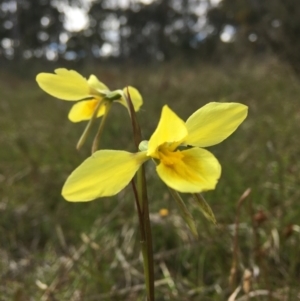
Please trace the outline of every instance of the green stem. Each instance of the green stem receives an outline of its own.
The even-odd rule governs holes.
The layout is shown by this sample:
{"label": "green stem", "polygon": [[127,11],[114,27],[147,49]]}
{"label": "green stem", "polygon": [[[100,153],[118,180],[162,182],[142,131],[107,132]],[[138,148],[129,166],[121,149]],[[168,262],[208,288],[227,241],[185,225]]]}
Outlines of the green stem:
{"label": "green stem", "polygon": [[107,119],[107,117],[110,111],[112,105],[113,104],[109,101],[105,103],[106,109],[105,107],[105,112],[101,120],[100,127],[99,125],[98,131],[93,141],[92,148],[92,154],[96,151],[98,150],[99,144],[100,139],[104,128],[105,123]]}
{"label": "green stem", "polygon": [[92,116],[87,125],[78,142],[76,146],[76,149],[79,150],[82,146],[86,140],[86,139],[91,128],[94,123],[95,120],[97,116],[97,114],[103,102],[103,100],[99,100],[99,101],[94,111]]}
{"label": "green stem", "polygon": [[[145,175],[145,170],[144,166],[141,166],[137,173],[137,190],[133,182],[133,189],[134,191],[139,219],[141,240],[141,246],[143,259],[145,282],[146,283],[147,301],[154,301],[155,297],[154,282],[154,263],[153,259],[152,238],[149,211],[147,192],[146,180]],[[127,95],[124,94],[132,124],[133,132],[133,136],[136,148],[138,150],[139,145],[142,140],[141,130],[135,113],[128,88],[127,89]]]}
{"label": "green stem", "polygon": [[137,192],[138,200],[137,200],[139,208],[138,212],[139,214],[140,229],[141,239],[140,241],[141,245],[143,259],[144,273],[146,286],[147,296],[147,301],[154,301],[155,294],[154,291],[154,263],[153,259],[152,238],[151,227],[150,222],[148,201],[145,177],[145,171],[143,166],[137,171]]}

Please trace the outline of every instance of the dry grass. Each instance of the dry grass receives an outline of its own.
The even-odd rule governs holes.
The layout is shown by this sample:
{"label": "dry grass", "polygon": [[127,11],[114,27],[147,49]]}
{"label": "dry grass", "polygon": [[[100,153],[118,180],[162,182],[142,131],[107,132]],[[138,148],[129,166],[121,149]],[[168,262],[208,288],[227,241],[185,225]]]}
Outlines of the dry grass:
{"label": "dry grass", "polygon": [[[299,197],[300,147],[299,141],[300,119],[299,101],[300,89],[299,83],[289,71],[275,63],[257,64],[253,63],[241,66],[219,68],[201,65],[187,66],[175,63],[163,66],[127,68],[97,68],[92,71],[113,89],[128,84],[138,87],[145,99],[145,105],[139,115],[145,138],[149,138],[158,121],[162,105],[167,104],[183,118],[188,117],[193,111],[209,101],[237,101],[247,104],[250,109],[249,117],[236,133],[223,143],[210,149],[219,159],[223,168],[223,175],[216,190],[204,195],[212,207],[219,223],[217,227],[208,223],[197,210],[190,196],[183,195],[197,222],[200,239],[195,241],[184,224],[174,203],[165,188],[148,164],[149,196],[154,242],[157,300],[202,300],[300,300],[299,280],[300,276],[300,225]],[[132,192],[128,188],[117,196],[84,204],[71,204],[64,201],[60,195],[61,186],[69,173],[89,154],[89,142],[79,154],[74,148],[83,128],[83,124],[71,124],[66,118],[70,104],[52,98],[39,90],[33,78],[22,79],[2,73],[0,85],[1,92],[0,181],[0,213],[0,300],[32,300],[144,300],[145,296],[136,217]],[[133,150],[130,126],[126,111],[116,105],[111,115],[102,142],[102,148]],[[160,208],[167,208],[170,214],[164,217],[159,214]],[[248,187],[252,191],[237,205],[239,200]],[[91,72],[84,69],[83,74],[87,77]]]}

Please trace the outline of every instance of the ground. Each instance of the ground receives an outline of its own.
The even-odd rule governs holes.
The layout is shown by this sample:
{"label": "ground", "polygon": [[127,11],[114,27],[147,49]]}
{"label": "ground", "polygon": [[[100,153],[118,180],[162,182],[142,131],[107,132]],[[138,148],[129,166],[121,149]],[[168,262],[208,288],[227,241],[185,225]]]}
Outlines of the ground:
{"label": "ground", "polygon": [[[300,146],[299,142],[300,118],[299,100],[300,90],[299,80],[285,67],[272,59],[265,62],[246,62],[237,66],[208,66],[203,64],[185,65],[179,62],[148,67],[102,66],[77,70],[87,77],[92,72],[111,88],[122,88],[128,84],[137,87],[144,97],[144,105],[138,114],[145,139],[149,138],[157,124],[162,106],[167,103],[184,120],[198,108],[210,101],[225,101],[240,102],[249,106],[249,116],[239,129],[223,143],[210,148],[222,165],[222,175],[216,190],[203,194],[215,213],[218,222],[216,226],[207,221],[187,194],[182,195],[197,223],[199,239],[193,238],[181,217],[178,209],[164,185],[156,175],[151,164],[147,163],[147,174],[155,259],[156,300],[198,301],[225,300],[241,285],[241,289],[234,300],[247,300],[247,291],[254,300],[300,300],[299,280],[300,276],[299,196]],[[0,300],[8,300],[145,300],[137,218],[132,192],[129,186],[117,196],[86,203],[67,203],[60,195],[62,185],[70,172],[90,154],[91,137],[80,152],[74,148],[86,123],[73,124],[66,119],[71,104],[51,97],[38,88],[33,75],[22,78],[2,70],[0,77],[1,103],[0,134],[0,213]],[[122,106],[115,103],[101,142],[101,148],[134,150],[128,114]],[[52,72],[54,68],[48,66],[44,71],[40,65],[40,71]],[[169,214],[160,214],[160,209],[168,209]]]}

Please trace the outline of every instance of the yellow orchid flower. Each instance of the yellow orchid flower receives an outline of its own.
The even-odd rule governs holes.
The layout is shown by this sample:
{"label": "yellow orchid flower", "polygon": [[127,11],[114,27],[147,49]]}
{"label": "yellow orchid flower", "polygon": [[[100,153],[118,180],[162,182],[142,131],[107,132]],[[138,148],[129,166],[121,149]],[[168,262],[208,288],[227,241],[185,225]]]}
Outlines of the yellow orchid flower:
{"label": "yellow orchid flower", "polygon": [[75,202],[82,201],[90,201],[100,197],[111,196],[117,194],[130,182],[141,165],[149,159],[154,159],[157,163],[156,171],[161,179],[172,189],[185,193],[194,193],[214,189],[221,174],[221,166],[213,154],[202,148],[220,143],[234,132],[247,116],[248,107],[238,103],[217,103],[213,102],[206,105],[190,116],[186,122],[181,119],[167,106],[163,107],[159,123],[148,143],[143,143],[146,149],[134,154],[125,151],[101,150],[96,152],[82,163],[68,178],[62,190],[62,194],[66,200]]}
{"label": "yellow orchid flower", "polygon": [[[55,74],[49,73],[41,73],[37,75],[36,80],[41,89],[42,89],[49,94],[57,98],[68,101],[81,101],[72,106],[68,118],[73,122],[78,122],[91,119],[94,111],[100,102],[106,98],[118,102],[127,107],[124,94],[127,93],[127,88],[120,90],[110,91],[108,87],[103,83],[99,81],[95,75],[90,75],[88,80],[74,70],[68,70],[64,68],[55,69]],[[143,102],[142,98],[138,90],[133,87],[128,87],[130,95],[135,111],[138,111]],[[103,116],[105,112],[105,106],[103,101],[103,103],[98,110],[97,117]]]}

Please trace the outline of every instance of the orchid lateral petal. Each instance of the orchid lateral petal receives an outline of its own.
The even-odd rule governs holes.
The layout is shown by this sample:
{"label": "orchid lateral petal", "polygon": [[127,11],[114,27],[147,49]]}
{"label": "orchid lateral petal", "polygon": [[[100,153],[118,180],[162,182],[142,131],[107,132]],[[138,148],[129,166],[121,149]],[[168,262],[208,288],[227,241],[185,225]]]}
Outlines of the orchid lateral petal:
{"label": "orchid lateral petal", "polygon": [[178,117],[166,104],[162,109],[162,113],[157,127],[155,131],[152,135],[148,143],[148,150],[147,155],[153,157],[157,157],[157,151],[158,147],[166,143],[170,145],[171,150],[175,149],[182,141],[186,137],[188,133],[187,129],[183,120]]}
{"label": "orchid lateral petal", "polygon": [[157,167],[157,172],[160,178],[171,188],[180,192],[187,193],[194,193],[214,189],[221,174],[221,167],[217,159],[207,150],[199,148],[192,148],[187,150],[181,151],[182,158],[175,163],[168,165],[161,162]]}
{"label": "orchid lateral petal", "polygon": [[189,133],[184,142],[184,144],[201,147],[208,147],[220,143],[233,133],[244,120],[247,117],[248,107],[242,104],[236,103],[220,103],[212,102],[204,106],[191,115],[186,122],[186,125]]}
{"label": "orchid lateral petal", "polygon": [[[143,103],[143,99],[141,95],[137,89],[133,87],[130,86],[126,87],[123,90],[124,95],[128,96],[127,87],[130,94],[130,98],[132,102],[134,109],[136,112],[139,111],[139,110]],[[121,99],[116,102],[118,102],[127,107],[127,103],[123,96]]]}
{"label": "orchid lateral petal", "polygon": [[[93,99],[94,100],[81,101],[72,106],[68,116],[69,120],[73,122],[78,122],[91,119],[93,113],[97,106],[99,102],[99,100]],[[105,111],[105,105],[101,104],[97,114],[97,117],[104,115]]]}
{"label": "orchid lateral petal", "polygon": [[39,73],[36,78],[36,80],[41,89],[42,89],[49,94],[60,99],[70,101],[75,101],[90,97],[91,97],[90,90],[89,86],[86,79],[74,70],[69,70],[62,68],[54,70],[56,74],[48,73]]}
{"label": "orchid lateral petal", "polygon": [[125,151],[101,150],[96,152],[82,163],[78,168],[73,171],[66,181],[62,190],[62,194],[65,199],[72,202],[83,202],[95,200],[96,198],[116,195],[119,192],[131,181],[139,167],[147,160],[145,152],[141,152],[134,154]]}
{"label": "orchid lateral petal", "polygon": [[100,92],[104,93],[108,91],[109,91],[109,89],[104,83],[100,82],[96,76],[94,75],[90,75],[90,76],[87,82],[88,82],[89,87],[99,93]]}

